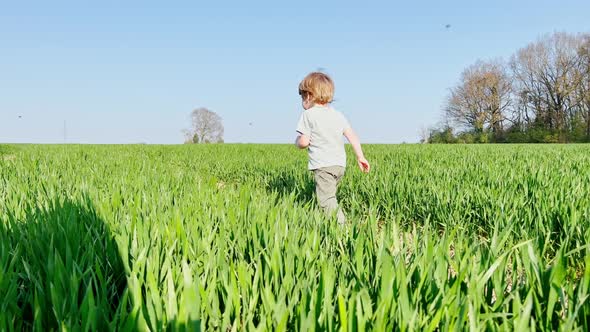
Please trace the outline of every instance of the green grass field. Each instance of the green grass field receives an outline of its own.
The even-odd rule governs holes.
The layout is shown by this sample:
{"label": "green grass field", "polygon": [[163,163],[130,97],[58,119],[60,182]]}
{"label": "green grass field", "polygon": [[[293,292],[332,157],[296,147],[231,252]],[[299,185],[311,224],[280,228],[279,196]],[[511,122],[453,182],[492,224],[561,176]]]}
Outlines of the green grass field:
{"label": "green grass field", "polygon": [[381,331],[482,329],[495,330],[590,330],[590,145],[471,145],[467,146],[367,145],[364,150],[373,167],[371,174],[362,174],[351,159],[338,195],[350,221],[345,228],[321,214],[314,200],[312,176],[306,169],[306,152],[283,145],[83,146],[0,145],[0,330],[251,330]]}

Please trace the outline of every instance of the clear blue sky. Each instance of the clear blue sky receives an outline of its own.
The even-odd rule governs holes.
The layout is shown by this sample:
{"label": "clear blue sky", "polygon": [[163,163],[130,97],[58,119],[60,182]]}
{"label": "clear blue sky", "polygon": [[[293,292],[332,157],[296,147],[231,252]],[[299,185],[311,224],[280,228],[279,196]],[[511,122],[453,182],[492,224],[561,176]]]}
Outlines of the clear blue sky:
{"label": "clear blue sky", "polygon": [[0,142],[62,142],[64,119],[67,125],[67,141],[83,143],[182,143],[181,129],[188,127],[190,110],[205,106],[223,116],[227,142],[293,142],[296,124],[301,108],[296,86],[307,72],[322,68],[334,78],[336,85],[336,107],[346,115],[364,142],[396,143],[417,141],[420,128],[437,123],[447,89],[456,83],[462,70],[476,60],[510,56],[513,52],[542,35],[553,31],[590,32],[590,0],[502,1],[394,1],[372,2],[317,1],[261,2],[193,1],[189,2],[75,1],[3,1],[0,5]]}

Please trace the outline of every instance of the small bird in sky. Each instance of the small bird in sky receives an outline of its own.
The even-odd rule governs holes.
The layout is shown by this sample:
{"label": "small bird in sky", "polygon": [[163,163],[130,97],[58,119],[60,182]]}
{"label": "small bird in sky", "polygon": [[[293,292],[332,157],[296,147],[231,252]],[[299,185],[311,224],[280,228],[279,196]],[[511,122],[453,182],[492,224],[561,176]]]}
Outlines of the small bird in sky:
{"label": "small bird in sky", "polygon": [[445,27],[446,29],[450,29],[451,28],[451,24],[446,24]]}
{"label": "small bird in sky", "polygon": [[251,126],[254,124],[251,122],[248,124]]}
{"label": "small bird in sky", "polygon": [[22,115],[19,115],[18,118],[21,119],[22,119]]}

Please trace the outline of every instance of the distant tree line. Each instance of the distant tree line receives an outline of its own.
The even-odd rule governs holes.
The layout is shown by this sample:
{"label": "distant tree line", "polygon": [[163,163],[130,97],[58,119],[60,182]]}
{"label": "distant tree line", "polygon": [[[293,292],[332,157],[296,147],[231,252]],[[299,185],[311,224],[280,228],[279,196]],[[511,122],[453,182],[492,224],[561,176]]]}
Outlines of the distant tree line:
{"label": "distant tree line", "polygon": [[438,126],[423,133],[422,141],[432,143],[498,143],[505,142],[522,143],[526,142],[541,143],[590,142],[590,34],[553,33],[545,36],[517,51],[509,60],[478,61],[464,70],[457,85],[451,88],[443,108],[443,120]]}

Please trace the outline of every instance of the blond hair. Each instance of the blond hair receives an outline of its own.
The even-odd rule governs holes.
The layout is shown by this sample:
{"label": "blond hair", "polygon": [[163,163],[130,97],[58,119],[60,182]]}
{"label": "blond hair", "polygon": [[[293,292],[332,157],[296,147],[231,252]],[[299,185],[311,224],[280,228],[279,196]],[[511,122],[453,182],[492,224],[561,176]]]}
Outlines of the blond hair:
{"label": "blond hair", "polygon": [[299,84],[299,94],[306,100],[310,95],[312,102],[320,104],[325,104],[329,103],[333,101],[334,91],[334,84],[331,78],[326,74],[319,72],[312,72],[305,77]]}

